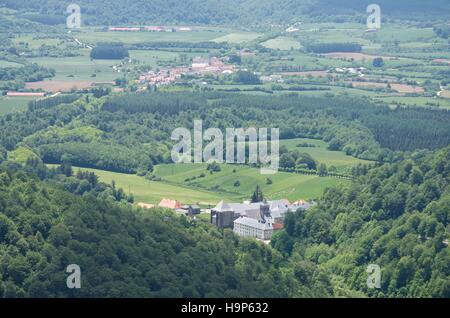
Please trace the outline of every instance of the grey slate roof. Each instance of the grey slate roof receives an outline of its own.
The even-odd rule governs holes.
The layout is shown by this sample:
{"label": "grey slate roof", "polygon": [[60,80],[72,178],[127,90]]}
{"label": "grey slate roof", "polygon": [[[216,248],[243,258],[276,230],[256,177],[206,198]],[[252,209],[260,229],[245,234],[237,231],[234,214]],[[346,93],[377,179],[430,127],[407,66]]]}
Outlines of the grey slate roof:
{"label": "grey slate roof", "polygon": [[221,212],[226,212],[233,211],[233,209],[226,203],[223,200],[219,202],[215,208],[213,208],[214,211]]}

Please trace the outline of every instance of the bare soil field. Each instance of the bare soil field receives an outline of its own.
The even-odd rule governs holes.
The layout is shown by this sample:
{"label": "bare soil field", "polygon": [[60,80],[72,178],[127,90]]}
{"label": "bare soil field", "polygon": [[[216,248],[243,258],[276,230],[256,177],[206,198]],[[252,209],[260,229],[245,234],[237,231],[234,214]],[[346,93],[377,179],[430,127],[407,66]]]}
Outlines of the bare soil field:
{"label": "bare soil field", "polygon": [[115,83],[111,82],[103,82],[81,81],[41,81],[35,82],[26,83],[26,89],[41,89],[46,92],[69,92],[73,89],[84,89],[103,84],[111,85]]}
{"label": "bare soil field", "polygon": [[394,90],[395,90],[400,93],[406,93],[404,94],[411,93],[417,93],[419,94],[424,93],[424,89],[422,87],[414,86],[403,84],[391,84],[391,88]]}
{"label": "bare soil field", "polygon": [[[394,83],[390,83],[391,88],[401,94],[415,93],[419,94],[424,93],[424,89],[422,87],[403,84]],[[371,82],[352,82],[353,87],[362,87],[383,88],[387,88],[387,84],[385,83]]]}
{"label": "bare soil field", "polygon": [[365,87],[382,88],[386,88],[387,86],[387,84],[386,83],[370,82],[352,82],[353,87]]}

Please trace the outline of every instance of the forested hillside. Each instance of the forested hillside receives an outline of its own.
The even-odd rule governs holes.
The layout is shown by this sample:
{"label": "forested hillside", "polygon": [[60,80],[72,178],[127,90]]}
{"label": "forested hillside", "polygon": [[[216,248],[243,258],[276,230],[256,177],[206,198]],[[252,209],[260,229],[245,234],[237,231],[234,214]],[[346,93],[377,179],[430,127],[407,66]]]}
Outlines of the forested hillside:
{"label": "forested hillside", "polygon": [[[272,241],[273,248],[252,240],[239,239],[229,231],[221,232],[211,225],[159,210],[142,211],[127,204],[133,200],[112,185],[100,184],[94,174],[80,172],[73,176],[70,165],[63,164],[60,168],[49,170],[37,160],[28,160],[24,168],[5,161],[0,167],[0,295],[6,297],[308,297],[320,296],[427,297],[450,297],[450,250],[448,246],[450,213],[450,147],[430,155],[418,151],[411,158],[395,164],[388,164],[369,171],[348,188],[330,188],[313,210],[288,214],[283,231],[276,234]],[[72,262],[82,267],[83,288],[76,290],[67,289],[65,268]],[[368,264],[379,264],[382,270],[382,286],[380,290],[367,289],[365,270]]]}
{"label": "forested hillside", "polygon": [[328,142],[330,150],[342,150],[347,154],[363,159],[391,162],[401,159],[404,155],[401,151],[413,151],[417,149],[435,150],[447,146],[450,141],[450,111],[413,108],[400,108],[393,110],[386,106],[372,104],[367,99],[335,97],[331,99],[323,97],[315,98],[300,96],[293,94],[276,97],[262,97],[231,93],[198,93],[181,92],[177,93],[144,93],[102,98],[81,98],[70,104],[77,96],[70,96],[63,100],[48,99],[38,104],[31,104],[28,112],[11,114],[0,119],[0,145],[9,151],[20,149],[30,149],[46,163],[60,163],[66,160],[77,166],[145,175],[155,164],[171,162],[170,151],[174,143],[170,139],[172,131],[178,127],[192,128],[195,119],[204,119],[204,128],[217,127],[223,130],[228,127],[279,127],[281,139],[302,138],[321,139]]}
{"label": "forested hillside", "polygon": [[[367,5],[373,2],[366,0],[291,0],[281,3],[275,0],[228,0],[224,1],[212,0],[191,0],[187,1],[169,0],[162,0],[148,1],[142,0],[132,1],[114,0],[110,1],[102,0],[91,1],[85,0],[76,1],[81,7],[85,15],[84,23],[101,25],[118,24],[165,23],[224,24],[259,25],[269,25],[273,23],[282,23],[297,22],[304,17],[319,18],[323,20],[333,21],[337,18],[365,21]],[[433,0],[433,6],[427,5],[427,1],[421,0],[402,0],[398,1],[380,0],[376,3],[382,5],[384,15],[403,18],[431,16],[448,16],[450,9],[450,4],[445,0]],[[64,14],[70,1],[48,0],[31,0],[23,1],[1,0],[0,4],[29,13],[39,14],[39,18],[32,20],[45,22],[45,15],[48,15],[47,24],[55,24],[57,14]]]}
{"label": "forested hillside", "polygon": [[[370,171],[346,189],[331,189],[327,191],[317,207],[306,213],[299,212],[288,216],[285,222],[285,229],[273,239],[272,244],[280,251],[303,264],[317,265],[330,274],[330,278],[339,289],[334,290],[341,296],[356,296],[355,291],[359,291],[375,297],[450,297],[450,252],[449,243],[450,217],[450,147],[431,155],[416,153],[412,158],[393,165],[386,165]],[[381,267],[382,275],[381,289],[368,289],[363,274],[369,264],[377,264]]]}
{"label": "forested hillside", "polygon": [[[39,163],[28,162],[26,170],[9,165],[0,166],[0,297],[257,297],[330,296],[332,292],[329,282],[318,269],[312,273],[316,280],[307,285],[299,282],[280,253],[255,241],[241,241],[230,232],[221,233],[211,225],[193,221],[170,212],[153,210],[145,213],[126,204],[115,188],[97,184],[91,175],[79,174],[75,177],[66,177],[57,171],[49,172]],[[66,288],[66,266],[77,263],[82,268],[82,288],[77,290]],[[84,188],[84,193],[75,191],[75,183]],[[70,193],[66,189],[71,189],[81,196]],[[70,173],[70,167],[59,172]],[[41,175],[42,181],[35,176],[38,171]]]}

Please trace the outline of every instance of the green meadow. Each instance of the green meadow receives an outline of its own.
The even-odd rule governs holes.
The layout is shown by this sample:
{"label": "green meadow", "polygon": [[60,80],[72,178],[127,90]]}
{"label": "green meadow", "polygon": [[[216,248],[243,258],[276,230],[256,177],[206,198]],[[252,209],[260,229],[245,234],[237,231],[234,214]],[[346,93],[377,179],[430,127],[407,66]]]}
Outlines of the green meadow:
{"label": "green meadow", "polygon": [[[324,163],[328,166],[335,166],[337,170],[343,172],[354,166],[358,164],[370,164],[370,161],[363,160],[346,155],[343,151],[331,151],[327,149],[328,144],[322,140],[318,140],[306,138],[297,138],[295,139],[284,140],[280,141],[280,146],[286,146],[288,150],[297,150],[301,152],[310,154],[314,159],[320,163]],[[310,144],[316,147],[298,147],[299,144],[306,144],[304,143]]]}
{"label": "green meadow", "polygon": [[1,96],[0,99],[0,115],[18,111],[25,111],[29,102],[36,99],[37,98],[23,97],[16,97],[12,98],[12,97]]}
{"label": "green meadow", "polygon": [[17,63],[4,60],[0,60],[0,68],[5,68],[20,67],[24,65]]}
{"label": "green meadow", "polygon": [[56,76],[51,80],[56,81],[112,81],[120,75],[112,69],[112,66],[120,62],[116,60],[91,60],[89,56],[89,50],[81,50],[82,55],[73,57],[63,57],[59,58],[47,57],[41,57],[29,59],[29,61],[45,67],[54,69],[56,72]]}
{"label": "green meadow", "polygon": [[[212,206],[223,200],[230,202],[236,202],[249,199],[258,183],[268,199],[277,199],[286,198],[292,201],[300,199],[314,199],[320,197],[325,188],[332,186],[343,186],[351,182],[347,180],[328,177],[309,176],[291,173],[280,172],[272,175],[261,175],[259,169],[238,165],[221,165],[221,171],[210,174],[206,169],[206,164],[167,164],[155,166],[154,175],[158,177],[160,181],[150,181],[143,177],[135,175],[112,172],[96,169],[74,168],[75,172],[79,169],[95,172],[99,176],[100,181],[110,184],[113,180],[118,188],[123,188],[126,193],[133,193],[136,202],[141,202],[157,204],[163,198],[175,199],[185,204],[199,204],[203,206]],[[272,178],[272,185],[267,185],[267,178]],[[236,181],[240,181],[240,187],[235,186]]]}
{"label": "green meadow", "polygon": [[39,48],[43,45],[53,45],[55,46],[62,42],[60,39],[54,38],[34,38],[34,36],[30,35],[22,35],[15,37],[13,41],[15,45],[20,44],[24,44],[28,45],[29,48],[33,49],[37,49]]}
{"label": "green meadow", "polygon": [[209,192],[190,188],[185,186],[169,184],[164,182],[160,182],[150,181],[143,177],[131,174],[119,173],[95,169],[81,168],[74,168],[74,171],[81,170],[94,172],[99,177],[100,181],[109,184],[111,184],[113,180],[118,188],[122,188],[127,193],[133,194],[136,202],[143,202],[147,203],[158,204],[162,198],[166,198],[175,199],[186,204],[199,204],[203,206],[214,205],[218,203],[222,198],[227,199],[231,199],[230,197],[224,196],[218,193]]}
{"label": "green meadow", "polygon": [[241,31],[243,32],[238,32],[232,33],[219,37],[213,39],[213,41],[218,42],[219,42],[242,43],[251,41],[256,39],[263,34],[261,34],[253,32],[245,32]]}
{"label": "green meadow", "polygon": [[83,42],[94,44],[101,42],[121,42],[127,44],[131,44],[149,42],[157,42],[161,41],[166,42],[194,42],[209,41],[228,34],[221,30],[213,30],[203,29],[186,32],[148,32],[144,31],[138,32],[120,32],[98,31],[86,29],[80,32],[74,33],[74,37]]}
{"label": "green meadow", "polygon": [[[179,165],[168,164],[155,166],[154,174],[166,182],[175,185],[186,185],[193,188],[217,192],[238,201],[249,199],[254,190],[256,185],[260,185],[265,196],[269,199],[277,199],[286,198],[292,201],[300,199],[311,199],[318,198],[326,187],[345,184],[350,181],[341,179],[326,177],[322,178],[314,175],[302,175],[293,173],[279,172],[272,175],[265,175],[261,174],[259,169],[241,165],[220,165],[221,171],[212,173],[208,172],[206,164],[177,164]],[[267,179],[271,179],[272,184],[268,184]]]}
{"label": "green meadow", "polygon": [[282,36],[275,38],[262,43],[261,44],[269,49],[282,50],[300,49],[301,46],[299,41],[296,40],[290,37]]}
{"label": "green meadow", "polygon": [[198,56],[203,56],[208,57],[210,53],[200,52],[191,52],[156,50],[130,50],[130,58],[137,60],[140,62],[155,68],[159,66],[159,63],[169,62],[171,61],[175,61],[179,64],[188,64],[190,61],[182,62],[181,55],[184,55],[188,59]]}

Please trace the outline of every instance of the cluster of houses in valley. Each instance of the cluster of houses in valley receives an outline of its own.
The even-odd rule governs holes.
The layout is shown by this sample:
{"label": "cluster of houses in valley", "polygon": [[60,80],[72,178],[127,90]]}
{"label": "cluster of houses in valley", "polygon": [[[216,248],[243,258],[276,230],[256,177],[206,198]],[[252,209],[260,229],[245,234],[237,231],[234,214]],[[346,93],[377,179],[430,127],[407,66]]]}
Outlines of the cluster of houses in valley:
{"label": "cluster of houses in valley", "polygon": [[138,82],[141,84],[147,84],[159,86],[160,85],[167,85],[173,83],[178,80],[184,75],[202,75],[211,74],[215,75],[226,74],[231,74],[235,72],[235,66],[230,64],[226,64],[226,62],[216,57],[207,58],[205,57],[195,57],[190,67],[184,67],[162,68],[156,71],[150,71],[139,76]]}
{"label": "cluster of houses in valley", "polygon": [[[213,209],[202,210],[198,205],[182,205],[179,201],[168,199],[162,199],[158,206],[162,208],[170,209],[179,214],[195,217],[201,213],[210,213],[210,223],[222,229],[231,229],[238,235],[242,237],[250,237],[269,242],[274,232],[283,229],[284,219],[287,212],[294,212],[298,210],[307,210],[314,204],[301,200],[291,203],[286,199],[253,203],[249,202],[237,203],[226,203],[223,201],[219,202]],[[139,207],[149,209],[156,206],[139,202]]]}

